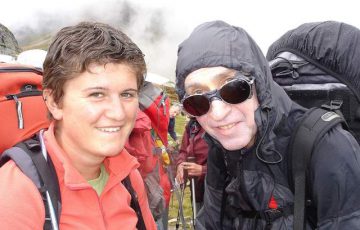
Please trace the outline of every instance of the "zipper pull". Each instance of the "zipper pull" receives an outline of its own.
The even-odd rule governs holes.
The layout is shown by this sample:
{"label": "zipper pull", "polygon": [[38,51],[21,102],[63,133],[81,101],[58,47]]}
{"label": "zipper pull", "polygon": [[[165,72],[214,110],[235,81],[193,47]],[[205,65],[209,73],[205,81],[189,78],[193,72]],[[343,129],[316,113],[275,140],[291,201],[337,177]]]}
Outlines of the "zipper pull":
{"label": "zipper pull", "polygon": [[166,97],[164,94],[163,97],[161,99],[161,103],[164,108],[163,113],[163,115],[166,115],[166,106],[165,101]]}
{"label": "zipper pull", "polygon": [[16,95],[11,95],[14,100],[16,104],[16,108],[18,120],[18,128],[20,129],[24,129],[24,122],[22,110],[22,102],[19,100],[18,99]]}

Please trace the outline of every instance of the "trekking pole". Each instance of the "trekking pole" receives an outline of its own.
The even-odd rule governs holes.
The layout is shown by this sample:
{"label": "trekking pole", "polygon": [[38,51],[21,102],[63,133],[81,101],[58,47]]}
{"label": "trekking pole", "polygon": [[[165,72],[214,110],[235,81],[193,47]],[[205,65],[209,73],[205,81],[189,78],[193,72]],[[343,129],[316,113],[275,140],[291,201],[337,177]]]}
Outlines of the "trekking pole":
{"label": "trekking pole", "polygon": [[[183,207],[183,201],[184,191],[185,187],[184,190],[175,179],[175,178],[172,172],[172,165],[175,160],[171,153],[170,155],[169,153],[170,163],[167,167],[167,173],[169,177],[172,190],[175,195],[179,205],[178,209],[177,224],[176,222],[177,228],[175,229],[178,229],[179,224],[179,220],[181,220],[183,228],[183,230],[186,230],[186,223],[184,218]],[[180,194],[179,192],[180,189]]]}
{"label": "trekking pole", "polygon": [[[181,196],[178,204],[179,206],[178,205],[178,210],[176,226],[176,230],[180,229],[179,228],[180,218],[182,221],[182,225],[184,230],[186,229],[186,223],[184,218],[183,207],[184,191],[185,191],[186,183],[185,183],[181,185],[180,184],[181,190]],[[174,182],[177,183],[177,181]]]}
{"label": "trekking pole", "polygon": [[[193,216],[193,225],[195,230],[195,222],[197,213],[196,206],[196,199],[195,195],[196,197],[195,184],[195,179],[194,177],[190,177],[191,191],[192,204]],[[192,157],[187,157],[187,162],[191,162],[194,163],[195,161],[195,157],[191,156]]]}

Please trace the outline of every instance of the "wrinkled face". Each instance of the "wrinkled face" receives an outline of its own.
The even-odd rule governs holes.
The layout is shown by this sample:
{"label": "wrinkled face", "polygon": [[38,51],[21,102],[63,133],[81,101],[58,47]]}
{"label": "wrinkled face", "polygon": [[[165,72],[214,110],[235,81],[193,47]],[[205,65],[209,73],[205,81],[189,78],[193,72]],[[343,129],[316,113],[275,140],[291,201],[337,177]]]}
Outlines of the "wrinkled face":
{"label": "wrinkled face", "polygon": [[[255,91],[255,87],[253,87],[253,96],[241,103],[237,104],[229,104],[221,100],[212,100],[209,111],[203,115],[196,118],[206,132],[220,142],[225,149],[230,150],[237,150],[245,147],[249,147],[254,144],[257,128],[254,117],[255,111],[259,105]],[[203,68],[190,73],[185,80],[185,90],[187,95],[199,94],[218,89],[227,82],[231,81],[235,74],[235,70],[230,69],[223,67],[213,67],[209,68]]]}
{"label": "wrinkled face", "polygon": [[134,71],[126,64],[116,64],[111,63],[104,65],[94,65],[90,66],[90,72],[85,72],[67,82],[64,86],[64,96],[59,104],[51,103],[47,101],[49,109],[56,121],[56,137],[60,145],[72,159],[81,158],[86,161],[93,159],[98,159],[119,154],[123,148],[134,125],[135,120],[138,107],[138,94],[136,76]]}

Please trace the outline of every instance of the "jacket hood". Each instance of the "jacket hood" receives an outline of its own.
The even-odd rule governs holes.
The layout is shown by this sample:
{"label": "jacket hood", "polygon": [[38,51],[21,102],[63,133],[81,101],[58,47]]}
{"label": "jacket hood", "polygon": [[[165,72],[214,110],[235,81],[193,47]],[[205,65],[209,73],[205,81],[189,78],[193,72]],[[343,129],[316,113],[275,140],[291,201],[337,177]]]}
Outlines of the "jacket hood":
{"label": "jacket hood", "polygon": [[215,21],[202,24],[195,28],[191,35],[178,47],[178,59],[176,69],[176,90],[181,100],[185,94],[184,89],[184,80],[190,73],[198,69],[208,67],[223,66],[229,68],[247,72],[253,75],[256,75],[256,84],[261,80],[261,85],[267,85],[266,79],[266,75],[271,75],[269,71],[267,62],[258,46],[248,34],[246,31],[241,28],[232,26],[222,21]]}
{"label": "jacket hood", "polygon": [[[260,107],[256,112],[255,117],[260,136],[266,135],[268,139],[262,142],[268,144],[276,135],[271,135],[271,131],[276,127],[282,118],[290,109],[292,102],[286,94],[284,90],[273,81],[270,69],[267,61],[259,47],[246,31],[239,27],[232,26],[222,21],[213,21],[204,23],[195,28],[188,38],[179,45],[178,50],[178,58],[176,68],[176,91],[180,100],[185,96],[184,86],[184,79],[192,72],[201,68],[220,66],[246,72],[255,77],[255,86]],[[264,144],[263,146],[265,152],[270,148]]]}
{"label": "jacket hood", "polygon": [[272,91],[275,91],[271,73],[267,61],[259,47],[246,31],[239,27],[232,26],[222,21],[214,21],[204,23],[195,28],[188,38],[178,46],[178,56],[176,68],[176,91],[180,100],[185,96],[184,83],[186,77],[192,72],[201,68],[221,66],[249,73],[255,77],[255,84],[258,98],[262,108],[270,107],[274,107],[272,100]]}

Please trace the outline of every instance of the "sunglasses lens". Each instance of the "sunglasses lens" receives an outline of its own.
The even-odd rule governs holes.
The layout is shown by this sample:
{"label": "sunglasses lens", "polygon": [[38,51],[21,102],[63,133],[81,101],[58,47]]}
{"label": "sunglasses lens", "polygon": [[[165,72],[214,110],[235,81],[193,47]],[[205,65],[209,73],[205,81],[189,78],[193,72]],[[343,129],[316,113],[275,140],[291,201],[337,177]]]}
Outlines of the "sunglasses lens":
{"label": "sunglasses lens", "polygon": [[250,86],[246,81],[242,80],[236,80],[228,83],[223,86],[220,90],[220,95],[222,99],[228,103],[232,104],[236,104],[240,103],[244,101],[249,97],[250,93]]}
{"label": "sunglasses lens", "polygon": [[208,99],[203,95],[194,95],[187,97],[183,102],[183,107],[186,111],[188,113],[193,116],[201,116],[207,113],[210,107],[210,104]]}

